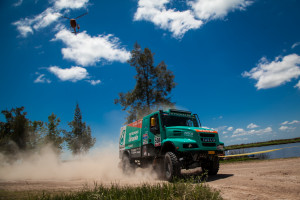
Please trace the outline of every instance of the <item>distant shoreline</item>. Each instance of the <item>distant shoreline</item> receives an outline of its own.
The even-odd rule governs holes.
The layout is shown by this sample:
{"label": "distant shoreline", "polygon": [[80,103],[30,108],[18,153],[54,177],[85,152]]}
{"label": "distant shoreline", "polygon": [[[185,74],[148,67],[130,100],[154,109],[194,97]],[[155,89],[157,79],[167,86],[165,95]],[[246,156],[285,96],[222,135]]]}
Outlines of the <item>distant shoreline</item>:
{"label": "distant shoreline", "polygon": [[246,148],[257,147],[266,146],[275,145],[284,144],[295,143],[300,142],[300,137],[295,138],[289,139],[273,140],[264,142],[250,143],[246,144],[232,145],[226,146],[226,150],[241,149]]}

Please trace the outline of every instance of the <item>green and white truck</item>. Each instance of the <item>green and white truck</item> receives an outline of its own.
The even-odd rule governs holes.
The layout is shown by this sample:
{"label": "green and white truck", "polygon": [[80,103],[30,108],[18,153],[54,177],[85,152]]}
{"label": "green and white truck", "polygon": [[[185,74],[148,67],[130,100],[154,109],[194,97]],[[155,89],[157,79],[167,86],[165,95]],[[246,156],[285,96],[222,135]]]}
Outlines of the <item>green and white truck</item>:
{"label": "green and white truck", "polygon": [[202,128],[198,116],[188,111],[170,109],[166,111],[160,110],[144,117],[144,118],[122,127],[120,132],[119,149],[119,156],[121,160],[121,166],[124,173],[129,174],[133,173],[136,167],[144,167],[153,166],[166,180],[170,181],[175,177],[180,175],[182,169],[192,169],[201,166],[203,171],[207,171],[209,175],[216,175],[219,169],[219,155],[224,155],[224,143],[219,141],[218,131],[206,128]]}

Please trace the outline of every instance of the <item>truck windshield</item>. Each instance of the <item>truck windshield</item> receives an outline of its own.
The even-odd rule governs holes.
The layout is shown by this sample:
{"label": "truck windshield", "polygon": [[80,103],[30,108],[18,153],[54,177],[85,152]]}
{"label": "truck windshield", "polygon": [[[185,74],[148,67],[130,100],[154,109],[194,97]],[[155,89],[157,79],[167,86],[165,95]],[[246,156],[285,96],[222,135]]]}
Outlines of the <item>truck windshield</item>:
{"label": "truck windshield", "polygon": [[182,126],[195,127],[199,127],[198,123],[195,117],[187,117],[183,116],[169,115],[164,114],[162,117],[163,125],[167,127],[174,126]]}

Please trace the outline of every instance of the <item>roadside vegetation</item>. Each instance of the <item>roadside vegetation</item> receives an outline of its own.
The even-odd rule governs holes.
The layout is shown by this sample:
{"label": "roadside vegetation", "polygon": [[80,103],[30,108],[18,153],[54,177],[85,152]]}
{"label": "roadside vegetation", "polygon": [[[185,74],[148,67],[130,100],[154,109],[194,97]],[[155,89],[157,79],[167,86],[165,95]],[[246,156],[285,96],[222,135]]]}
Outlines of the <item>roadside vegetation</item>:
{"label": "roadside vegetation", "polygon": [[82,116],[78,103],[76,107],[73,120],[68,123],[70,130],[70,132],[60,128],[60,118],[53,113],[48,117],[48,121],[45,122],[41,121],[32,121],[27,118],[27,114],[24,107],[19,107],[1,111],[1,113],[4,117],[5,121],[0,121],[0,155],[4,155],[12,161],[17,160],[19,154],[39,152],[44,147],[49,144],[51,144],[55,152],[59,155],[61,154],[65,146],[74,154],[83,154],[88,152],[90,148],[94,146],[96,139],[92,137],[91,128],[82,121]]}
{"label": "roadside vegetation", "polygon": [[[30,192],[23,192],[23,198],[21,193],[6,192],[7,199],[38,199],[57,200],[55,199],[64,200],[70,200],[74,199],[78,200],[85,199],[100,199],[133,200],[141,200],[139,199],[148,200],[179,200],[183,199],[190,200],[198,199],[207,200],[221,200],[222,198],[219,192],[211,188],[204,183],[196,183],[189,181],[180,181],[172,183],[162,183],[150,184],[146,183],[138,186],[121,186],[117,184],[113,184],[110,186],[99,185],[95,185],[94,189],[83,189],[82,191],[74,192],[63,192],[59,193],[55,192],[42,192],[38,193]],[[10,196],[15,194],[19,196]],[[0,194],[4,192],[0,190]]]}
{"label": "roadside vegetation", "polygon": [[255,147],[268,146],[273,145],[286,144],[291,143],[295,143],[300,142],[300,137],[291,139],[273,140],[264,142],[251,143],[247,144],[234,145],[226,146],[226,150],[241,149]]}

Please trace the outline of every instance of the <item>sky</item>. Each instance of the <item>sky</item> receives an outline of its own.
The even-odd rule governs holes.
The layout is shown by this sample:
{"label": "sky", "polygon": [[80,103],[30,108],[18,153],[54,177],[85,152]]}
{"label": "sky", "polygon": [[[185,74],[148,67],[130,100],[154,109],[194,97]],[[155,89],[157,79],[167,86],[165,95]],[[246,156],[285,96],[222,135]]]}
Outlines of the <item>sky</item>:
{"label": "sky", "polygon": [[[276,139],[300,137],[300,2],[295,0],[127,0],[12,0],[0,2],[0,14],[1,26],[0,39],[1,43],[0,54],[1,63],[0,72],[0,110],[24,106],[29,119],[47,121],[47,117],[53,113],[61,119],[61,127],[68,129],[67,123],[72,121],[77,102],[81,108],[83,119],[92,129],[92,133],[97,139],[96,146],[103,142],[118,141],[120,127],[125,121],[126,114],[120,105],[115,105],[114,101],[120,92],[126,92],[133,89],[135,70],[126,62],[129,58],[135,42],[139,43],[142,48],[150,48],[154,55],[155,64],[164,61],[175,76],[176,88],[172,91],[171,98],[178,108],[188,110],[198,114],[203,126],[218,130],[220,139],[227,145],[264,141]],[[61,16],[74,18],[88,11],[88,14],[76,20],[80,25],[80,32],[76,35],[72,33],[68,20]],[[0,120],[5,120],[1,115]]]}

